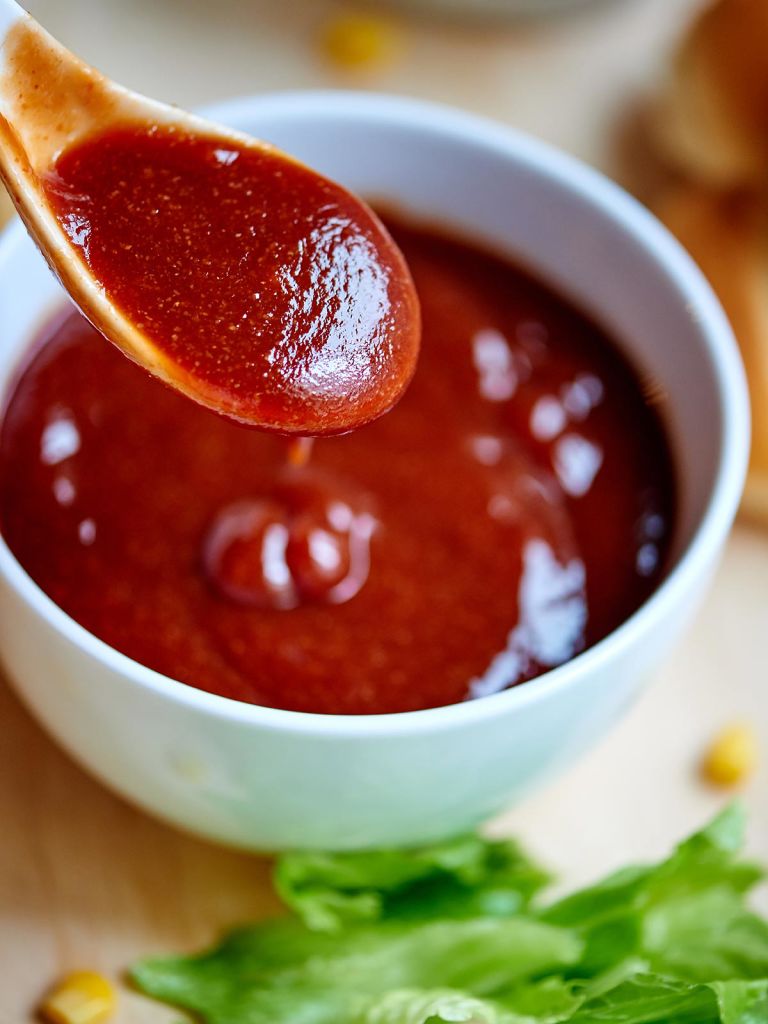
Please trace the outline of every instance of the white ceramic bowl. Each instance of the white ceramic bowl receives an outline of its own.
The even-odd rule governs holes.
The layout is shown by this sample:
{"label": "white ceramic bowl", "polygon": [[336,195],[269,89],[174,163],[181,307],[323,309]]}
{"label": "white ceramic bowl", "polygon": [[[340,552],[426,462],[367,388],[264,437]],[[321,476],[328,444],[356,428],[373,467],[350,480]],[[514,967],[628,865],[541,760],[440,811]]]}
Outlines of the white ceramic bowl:
{"label": "white ceramic bowl", "polygon": [[[748,407],[741,365],[724,315],[696,267],[672,238],[644,209],[598,173],[539,143],[465,114],[402,99],[343,93],[308,93],[241,99],[207,111],[216,119],[276,143],[364,195],[395,203],[401,210],[475,238],[523,263],[600,320],[637,364],[663,383],[669,393],[669,428],[678,468],[680,507],[673,566],[666,580],[637,612],[606,639],[560,668],[517,688],[468,703],[412,713],[361,717],[321,716],[246,705],[202,692],[153,672],[108,647],[71,620],[32,581],[0,541],[0,645],[16,689],[46,728],[78,761],[124,797],[172,823],[217,840],[250,848],[351,847],[424,841],[468,828],[566,766],[624,712],[649,672],[666,653],[700,600],[734,516],[743,482],[748,444]],[[61,298],[59,288],[17,223],[0,241],[0,386],[6,391],[17,361],[41,320]]]}

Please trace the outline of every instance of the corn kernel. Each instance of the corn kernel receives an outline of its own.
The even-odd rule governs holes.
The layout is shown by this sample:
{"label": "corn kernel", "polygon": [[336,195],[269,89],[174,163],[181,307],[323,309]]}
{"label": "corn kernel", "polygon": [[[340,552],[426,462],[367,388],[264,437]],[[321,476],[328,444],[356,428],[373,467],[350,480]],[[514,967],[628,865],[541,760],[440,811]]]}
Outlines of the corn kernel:
{"label": "corn kernel", "polygon": [[397,34],[392,24],[386,20],[372,15],[350,13],[337,16],[326,27],[321,40],[325,54],[337,66],[347,69],[355,69],[382,63],[391,58],[397,50]]}
{"label": "corn kernel", "polygon": [[116,998],[114,988],[108,980],[99,974],[89,971],[77,971],[67,976],[50,991],[40,1007],[40,1013],[43,1019],[53,1024],[102,1024],[110,1018],[115,1010]]}
{"label": "corn kernel", "polygon": [[716,738],[705,755],[702,765],[702,772],[706,780],[715,785],[725,787],[735,786],[743,782],[754,772],[757,761],[757,740],[753,729],[748,724],[734,724],[724,729]]}

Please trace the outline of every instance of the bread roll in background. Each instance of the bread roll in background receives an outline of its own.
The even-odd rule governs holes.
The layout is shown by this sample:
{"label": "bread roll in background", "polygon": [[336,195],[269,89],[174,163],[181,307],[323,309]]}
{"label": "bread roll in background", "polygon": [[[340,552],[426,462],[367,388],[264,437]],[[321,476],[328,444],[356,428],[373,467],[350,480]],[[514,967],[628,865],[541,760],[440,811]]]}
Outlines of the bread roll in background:
{"label": "bread roll in background", "polygon": [[729,316],[740,345],[748,375],[752,408],[753,434],[749,477],[743,501],[743,511],[749,516],[768,524],[768,194],[742,190],[727,192],[688,183],[671,188],[657,205],[657,213],[691,253],[713,285]]}
{"label": "bread roll in background", "polygon": [[666,84],[661,93],[656,120],[656,137],[662,155],[677,169],[690,177],[713,186],[728,187],[751,183],[763,188],[768,174],[768,0],[717,0],[706,7],[683,42],[673,62]]}
{"label": "bread roll in background", "polygon": [[716,290],[732,323],[741,348],[749,381],[753,430],[750,472],[743,504],[744,513],[768,526],[768,0],[715,0],[706,6],[682,41],[654,109],[652,132],[658,155],[666,166],[665,184],[652,204],[660,217],[690,251]]}

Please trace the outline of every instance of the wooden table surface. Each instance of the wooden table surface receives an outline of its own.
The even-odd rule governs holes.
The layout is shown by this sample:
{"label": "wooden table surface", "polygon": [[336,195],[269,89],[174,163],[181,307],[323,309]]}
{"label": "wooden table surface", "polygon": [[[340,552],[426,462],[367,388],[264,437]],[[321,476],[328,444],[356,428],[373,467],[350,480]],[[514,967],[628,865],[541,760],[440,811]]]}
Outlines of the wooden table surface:
{"label": "wooden table surface", "polygon": [[[400,56],[389,66],[354,75],[326,67],[315,43],[318,30],[337,8],[321,0],[291,3],[261,0],[28,0],[27,7],[67,44],[126,84],[185,105],[266,89],[326,86],[375,88],[439,99],[489,114],[548,139],[615,174],[620,167],[618,140],[638,101],[654,84],[676,34],[697,3],[692,0],[624,0],[543,24],[511,29],[402,24]],[[66,969],[89,966],[115,976],[139,954],[197,948],[227,925],[274,910],[267,863],[187,837],[135,811],[90,779],[50,742],[0,680],[0,1023],[23,1024],[44,987]],[[768,718],[763,688],[768,685],[768,536],[741,524],[732,536],[718,577],[693,628],[623,723],[565,777],[506,814],[496,827],[519,835],[570,884],[584,881],[628,859],[656,856],[718,808],[727,797],[704,787],[696,776],[697,761],[712,734],[732,719],[750,719],[761,732],[762,749],[768,752]],[[768,755],[743,795],[752,812],[750,847],[768,862]],[[160,1024],[180,1017],[122,989],[117,1024]]]}

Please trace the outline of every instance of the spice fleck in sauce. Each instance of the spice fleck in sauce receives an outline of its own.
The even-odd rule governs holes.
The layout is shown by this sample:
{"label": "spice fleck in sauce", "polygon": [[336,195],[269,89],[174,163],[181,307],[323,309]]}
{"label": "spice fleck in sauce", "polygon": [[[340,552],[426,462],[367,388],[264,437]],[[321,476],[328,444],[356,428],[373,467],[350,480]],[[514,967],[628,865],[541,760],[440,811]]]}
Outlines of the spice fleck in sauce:
{"label": "spice fleck in sauce", "polygon": [[161,354],[169,377],[204,404],[237,420],[286,433],[319,434],[345,432],[388,411],[402,395],[415,369],[420,333],[418,303],[408,269],[391,238],[373,213],[346,190],[270,148],[248,148],[167,128],[125,128],[91,136],[63,152],[45,183],[48,200],[70,240],[109,298]]}
{"label": "spice fleck in sauce", "polygon": [[312,453],[287,460],[285,439],[240,428],[165,389],[101,339],[75,312],[66,314],[44,332],[9,402],[0,438],[0,520],[5,538],[26,570],[65,611],[114,648],[171,677],[229,697],[277,707],[329,713],[385,713],[448,704],[523,682],[594,644],[633,612],[659,581],[666,558],[675,502],[670,459],[659,420],[644,398],[643,386],[601,330],[524,273],[484,252],[433,233],[395,224],[392,229],[412,269],[422,305],[424,330],[420,362],[413,383],[395,411],[353,434],[316,441]]}

